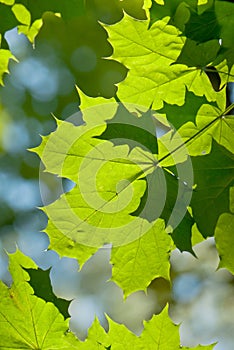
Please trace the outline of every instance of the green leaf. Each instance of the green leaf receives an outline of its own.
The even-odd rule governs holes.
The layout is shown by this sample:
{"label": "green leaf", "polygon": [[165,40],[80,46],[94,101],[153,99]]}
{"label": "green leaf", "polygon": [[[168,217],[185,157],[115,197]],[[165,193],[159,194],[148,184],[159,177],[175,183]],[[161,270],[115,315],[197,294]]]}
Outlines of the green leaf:
{"label": "green leaf", "polygon": [[194,123],[195,123],[196,117],[199,110],[202,105],[209,102],[204,98],[206,97],[201,97],[194,95],[194,93],[187,91],[185,97],[185,102],[183,106],[178,106],[175,104],[173,105],[165,103],[163,108],[158,111],[159,113],[166,114],[166,116],[167,120],[171,123],[173,127],[177,130],[187,122],[190,121]]}
{"label": "green leaf", "polygon": [[13,5],[15,1],[13,0],[0,0],[0,3],[3,3],[7,5]]}
{"label": "green leaf", "polygon": [[[22,4],[14,4],[14,1],[1,1],[5,3],[0,5],[0,33],[5,34],[5,32],[12,29],[17,26],[18,32],[26,35],[31,42],[33,42],[35,37],[38,33],[41,26],[41,18],[31,23],[31,14],[29,10]],[[6,40],[5,43],[6,47],[8,47]],[[13,5],[12,7],[8,5]]]}
{"label": "green leaf", "polygon": [[233,258],[234,250],[233,251],[234,243],[233,231],[234,219],[234,188],[230,188],[230,213],[225,213],[220,216],[217,223],[215,231],[215,237],[216,245],[220,258],[220,262],[219,266],[220,268],[224,267],[234,274],[234,262]]}
{"label": "green leaf", "polygon": [[200,157],[192,157],[192,160],[194,172],[194,182],[197,186],[193,193],[191,204],[194,220],[195,220],[199,230],[204,237],[213,236],[218,219],[221,214],[229,211],[229,194],[230,188],[234,183],[233,173],[234,165],[234,155],[225,149],[225,148],[213,141],[212,149],[210,154]]}
{"label": "green leaf", "polygon": [[88,335],[84,342],[80,342],[79,349],[84,350],[104,350],[109,349],[108,346],[110,344],[109,339],[107,334],[96,318],[95,319],[88,331]]}
{"label": "green leaf", "polygon": [[[77,242],[95,247],[100,246],[108,242],[115,244],[125,243],[130,241],[140,233],[141,227],[137,228],[141,219],[131,217],[129,214],[137,209],[139,201],[145,190],[145,181],[141,179],[144,172],[144,163],[147,171],[154,167],[153,162],[141,152],[135,152],[128,154],[128,147],[122,146],[114,147],[107,141],[101,144],[90,152],[88,158],[77,153],[77,157],[74,152],[75,148],[79,150],[79,142],[71,152],[73,163],[81,161],[79,172],[79,184],[72,190],[54,203],[46,207],[45,210],[50,219],[56,227],[60,229],[63,234]],[[61,212],[66,212],[66,220],[61,220]],[[105,178],[105,182],[103,182],[103,176],[108,173],[113,175]],[[90,148],[91,140],[86,139],[85,142]],[[138,160],[135,165],[133,161],[135,154]],[[142,223],[143,227],[147,228],[148,222]],[[143,165],[143,169],[138,165],[141,161]]]}
{"label": "green leaf", "polygon": [[[189,171],[186,177],[186,172],[188,169],[188,162],[181,163],[169,168],[174,174],[180,178],[180,181],[189,184],[184,187],[186,194],[186,187],[190,195],[192,192],[192,199],[190,204],[187,202],[192,208],[192,216],[187,212],[183,219],[172,233],[172,237],[177,247],[181,250],[186,250],[192,252],[191,240],[193,223],[196,223],[199,230],[204,237],[213,236],[217,221],[220,215],[228,211],[229,195],[229,189],[233,182],[233,177],[232,173],[233,165],[233,153],[229,152],[227,149],[213,141],[213,145],[210,153],[206,155],[202,155],[191,157],[193,171],[193,175]],[[177,194],[176,179],[173,184],[172,178],[168,178],[167,187],[169,193],[162,216],[167,221],[169,216],[177,198]],[[186,201],[183,205],[183,190],[179,210],[186,206]],[[193,182],[197,186],[191,193]],[[179,143],[177,151],[179,152],[182,144]],[[228,139],[233,148],[233,142],[228,137]],[[179,166],[180,175],[176,170]],[[180,161],[179,155],[176,159]],[[177,215],[175,210],[175,219]],[[209,141],[211,145],[211,137]],[[169,161],[165,159],[168,163]]]}
{"label": "green leaf", "polygon": [[219,266],[220,268],[224,267],[228,269],[230,272],[234,274],[234,265],[233,256],[234,252],[233,250],[234,242],[233,235],[234,219],[234,215],[232,214],[225,213],[221,215],[220,216],[217,223],[215,231],[215,237],[216,245],[220,258],[220,262]]}
{"label": "green leaf", "polygon": [[[190,68],[184,65],[172,65],[177,59],[184,44],[184,39],[180,36],[180,32],[174,27],[168,24],[168,17],[156,22],[148,31],[149,21],[137,21],[125,15],[121,22],[111,26],[105,27],[109,34],[111,43],[114,49],[113,57],[125,65],[129,70],[127,77],[120,85],[118,91],[118,96],[121,101],[127,101],[155,109],[159,109],[163,107],[163,101],[172,104],[183,105],[185,99],[186,87],[197,95],[201,96],[205,95],[209,101],[216,99],[216,95],[205,73],[198,69]],[[125,55],[130,50],[131,54]]]}
{"label": "green leaf", "polygon": [[220,37],[222,40],[222,47],[224,48],[221,59],[225,59],[229,68],[230,71],[233,66],[234,62],[234,41],[232,33],[232,29],[234,25],[234,4],[226,1],[222,2],[223,1],[217,1],[215,5],[215,9],[218,23],[221,28]]}
{"label": "green leaf", "polygon": [[152,280],[158,277],[162,277],[168,280],[170,279],[169,272],[170,267],[169,260],[169,255],[172,245],[170,237],[165,231],[164,226],[164,222],[161,220],[157,220],[153,227],[141,237],[137,240],[126,245],[112,249],[111,260],[113,267],[112,279],[123,289],[125,296],[137,290],[146,290],[146,289]]}
{"label": "green leaf", "polygon": [[[180,347],[179,327],[172,322],[168,315],[168,306],[166,306],[162,312],[158,315],[154,315],[150,321],[144,323],[144,329],[140,337],[136,337],[126,329],[123,325],[119,325],[110,320],[110,331],[109,329],[110,342],[113,338],[114,342],[110,349],[119,349],[123,350],[128,348],[129,344],[131,344],[131,349],[138,350],[150,350],[154,349],[163,350],[172,350],[187,349],[187,347]],[[212,350],[215,345],[203,346],[198,345],[197,347],[192,349],[197,349]]]}
{"label": "green leaf", "polygon": [[138,19],[143,20],[141,19],[146,19],[146,14],[143,8],[144,0],[120,0],[122,1],[114,0],[111,1],[107,0],[87,0],[86,5],[87,12],[90,16],[90,14],[99,21],[106,24],[112,24],[120,21],[123,16],[123,11],[127,13],[131,16]]}
{"label": "green leaf", "polygon": [[187,19],[188,20],[190,15],[189,8],[190,7],[191,7],[196,10],[197,0],[173,0],[175,1],[168,0],[164,0],[164,6],[159,5],[159,4],[154,1],[152,1],[152,5],[150,9],[150,13],[151,23],[152,24],[156,21],[163,18],[167,16],[171,17],[170,24],[172,24],[180,28],[180,26],[178,26],[178,21],[185,23]]}
{"label": "green leaf", "polygon": [[0,314],[1,329],[0,330],[0,349],[41,349],[49,350],[56,349],[69,350],[76,347],[78,342],[72,334],[66,335],[68,328],[68,321],[64,321],[63,317],[52,303],[47,303],[43,300],[33,295],[33,290],[27,282],[29,279],[28,275],[23,268],[37,268],[35,264],[21,253],[17,250],[16,254],[10,255],[10,270],[13,280],[12,286],[8,287],[0,281],[0,293],[1,297]]}
{"label": "green leaf", "polygon": [[160,5],[164,5],[164,0],[153,0]]}
{"label": "green leaf", "polygon": [[194,220],[191,216],[187,209],[192,193],[192,173],[188,172],[187,177],[184,168],[189,169],[190,165],[188,161],[187,162],[180,164],[175,167],[168,167],[164,174],[166,180],[167,196],[164,208],[160,216],[160,217],[164,219],[167,225],[170,225],[173,230],[170,234],[177,248],[181,251],[188,251],[194,255],[192,247],[192,227],[194,224]]}
{"label": "green leaf", "polygon": [[180,344],[179,331],[178,326],[172,323],[171,319],[168,316],[168,307],[165,307],[163,311],[158,315],[154,316],[150,321],[144,323],[144,330],[141,336],[141,341],[146,345],[145,349],[149,349],[157,348],[161,350],[165,349],[166,350],[174,350],[180,348]]}
{"label": "green leaf", "polygon": [[[131,126],[135,123],[140,126],[139,131],[148,129],[146,121],[149,116],[145,115],[138,117],[132,115],[120,104],[114,116],[107,125],[113,127],[109,131],[109,137],[104,130],[101,136],[107,135],[111,142],[95,139],[105,126],[102,121],[103,115],[96,112],[96,117],[101,119],[100,125],[91,122],[93,115],[86,109],[83,116],[87,125],[76,127],[67,122],[59,123],[58,128],[54,133],[44,139],[44,144],[35,149],[46,166],[46,170],[69,178],[77,182],[77,186],[58,200],[43,209],[49,218],[49,222],[46,230],[51,240],[50,248],[54,249],[62,255],[66,254],[78,258],[81,266],[95,250],[91,250],[89,255],[89,247],[84,256],[79,247],[86,245],[97,249],[105,243],[112,243],[114,247],[112,257],[115,266],[113,279],[124,288],[126,295],[138,289],[145,289],[154,277],[161,276],[169,280],[169,263],[168,258],[171,245],[171,239],[165,231],[162,222],[154,224],[154,220],[158,218],[158,210],[155,206],[155,197],[148,197],[146,206],[139,217],[129,215],[139,208],[141,198],[145,192],[145,175],[154,171],[156,161],[153,156],[142,149],[128,147],[124,145],[112,146],[112,139],[128,140],[141,142],[141,133],[133,132],[131,128],[126,129],[124,124],[120,124],[124,132],[120,133],[121,129],[115,130],[118,116],[123,118],[128,117]],[[162,170],[158,170],[150,181],[148,193],[157,193],[160,186],[160,178]],[[148,249],[151,267],[146,275],[140,267],[140,261]],[[131,264],[125,264],[125,260],[129,259],[128,250],[131,246]],[[129,277],[126,277],[132,264],[136,267]],[[107,106],[95,105],[94,112]],[[132,284],[126,285],[126,278],[132,279]],[[65,213],[66,219],[62,220],[61,213]],[[148,140],[150,148],[150,138],[145,138],[146,146]],[[122,255],[122,259],[116,260],[117,255]],[[133,193],[129,192],[131,184]],[[154,146],[152,151],[157,151]],[[154,185],[152,179],[157,182]],[[112,173],[110,177],[105,176]],[[93,178],[96,182],[95,188]]]}
{"label": "green leaf", "polygon": [[183,219],[176,228],[172,231],[171,236],[176,246],[181,252],[185,251],[189,252],[195,256],[195,254],[192,248],[193,243],[192,241],[193,237],[192,233],[192,229],[195,222],[193,218],[189,213],[188,211],[187,211]]}
{"label": "green leaf", "polygon": [[[148,322],[144,322],[144,329],[142,333],[139,337],[130,332],[125,326],[114,322],[110,319],[108,319],[109,323],[109,331],[106,336],[96,320],[90,329],[87,340],[82,345],[81,349],[103,349],[103,344],[106,349],[123,350],[130,348],[136,350],[150,350],[154,349],[163,350],[170,350],[189,349],[189,348],[180,346],[179,327],[172,322],[168,315],[168,307],[167,305],[159,315],[155,315]],[[201,349],[208,350],[212,350],[215,344],[211,345],[205,346],[198,345],[197,347],[190,349],[196,350]],[[97,343],[95,344],[93,340],[94,336]],[[99,348],[97,345],[99,342]]]}
{"label": "green leaf", "polygon": [[16,60],[15,58],[9,50],[1,49],[0,50],[0,84],[3,85],[3,76],[5,73],[9,73],[8,67],[10,58],[11,59]]}
{"label": "green leaf", "polygon": [[31,16],[30,12],[22,5],[20,4],[16,4],[12,7],[12,11],[19,22],[27,26],[29,26],[31,23]]}
{"label": "green leaf", "polygon": [[44,231],[49,235],[50,241],[49,249],[55,250],[60,256],[72,257],[70,258],[76,257],[79,262],[80,267],[93,255],[94,255],[98,248],[90,247],[86,245],[81,244],[74,239],[64,235],[63,231],[56,226],[53,222],[49,220],[46,228]]}
{"label": "green leaf", "polygon": [[186,39],[185,43],[179,56],[176,61],[176,63],[180,64],[184,64],[188,66],[189,67],[204,67],[214,61],[217,56],[218,52],[220,49],[220,45],[218,41],[219,40],[211,40],[204,43],[197,43],[197,42],[190,39]]}
{"label": "green leaf", "polygon": [[207,0],[198,0],[198,5],[203,5],[207,3],[209,1]]}
{"label": "green leaf", "polygon": [[145,0],[122,0],[121,3],[122,6],[124,11],[125,12],[131,16],[138,19],[143,20],[147,18],[144,5]]}
{"label": "green leaf", "polygon": [[[110,140],[114,145],[127,144],[131,150],[135,147],[140,147],[144,150],[152,152],[154,154],[158,154],[158,147],[155,129],[156,129],[157,117],[153,115],[153,111],[149,110],[144,112],[137,108],[139,106],[125,105],[119,103],[115,114],[113,118],[107,122],[107,126],[105,130],[98,138],[105,140]],[[133,111],[127,109],[132,107]]]}
{"label": "green leaf", "polygon": [[[160,315],[155,316],[145,324],[145,328],[140,338],[133,334],[125,327],[110,320],[110,328],[109,333],[105,332],[96,319],[88,332],[88,337],[85,342],[81,342],[68,332],[68,327],[67,323],[51,302],[47,303],[33,294],[33,290],[27,281],[29,280],[28,274],[25,269],[33,269],[37,268],[35,264],[21,253],[18,251],[14,254],[10,255],[10,270],[14,282],[10,288],[0,282],[0,294],[2,299],[0,309],[0,319],[1,323],[0,336],[0,348],[5,349],[37,349],[50,350],[91,349],[108,349],[111,345],[111,349],[126,349],[126,344],[131,344],[132,348],[137,349],[151,349],[157,346],[159,350],[180,348],[178,327],[173,324],[168,316],[167,308],[166,307]],[[212,350],[212,346],[203,348]]]}
{"label": "green leaf", "polygon": [[29,275],[30,279],[29,283],[32,287],[34,291],[34,295],[35,295],[41,298],[47,302],[50,302],[54,304],[58,309],[65,319],[69,317],[68,308],[70,303],[71,302],[64,299],[58,298],[53,292],[50,279],[50,269],[44,271],[39,268],[37,269],[25,269]]}
{"label": "green leaf", "polygon": [[217,7],[211,6],[213,7],[210,7],[205,11],[200,14],[194,11],[191,11],[190,18],[188,22],[187,22],[185,26],[185,30],[184,34],[189,38],[200,43],[203,43],[209,41],[209,40],[218,39],[220,38],[220,34],[221,28],[218,22],[215,9]]}
{"label": "green leaf", "polygon": [[[219,98],[217,106],[210,104],[203,104],[199,110],[196,117],[196,124],[189,122],[186,124],[182,125],[178,132],[186,144],[190,155],[195,156],[209,153],[211,148],[212,139],[229,150],[230,152],[234,152],[234,145],[232,139],[234,128],[234,120],[233,115],[229,114],[232,105],[225,111],[224,105],[225,103],[225,91],[221,91],[216,95],[219,95]],[[178,136],[176,134],[175,138]]]}

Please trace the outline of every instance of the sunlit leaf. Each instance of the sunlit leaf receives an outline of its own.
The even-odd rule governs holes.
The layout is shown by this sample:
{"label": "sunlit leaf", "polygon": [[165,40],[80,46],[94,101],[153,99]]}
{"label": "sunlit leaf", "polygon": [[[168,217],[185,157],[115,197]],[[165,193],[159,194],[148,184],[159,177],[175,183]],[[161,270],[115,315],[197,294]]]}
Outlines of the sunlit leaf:
{"label": "sunlit leaf", "polygon": [[28,273],[22,268],[37,268],[35,264],[28,258],[18,251],[13,255],[10,256],[10,270],[13,280],[12,286],[8,287],[0,281],[0,293],[1,297],[0,314],[0,320],[1,324],[0,333],[0,348],[5,349],[58,349],[69,350],[76,346],[78,342],[72,334],[66,335],[68,328],[68,321],[64,321],[63,317],[52,303],[47,303],[43,300],[33,295],[33,290],[27,282],[29,279]]}
{"label": "sunlit leaf", "polygon": [[[168,18],[156,22],[148,29],[149,21],[137,21],[125,15],[121,22],[111,26],[106,27],[110,37],[110,41],[114,49],[113,57],[125,65],[129,70],[127,77],[119,87],[118,92],[118,96],[121,100],[140,104],[157,109],[163,107],[163,101],[173,104],[182,105],[185,99],[186,87],[191,91],[200,96],[205,95],[208,100],[214,100],[216,97],[208,78],[205,73],[198,69],[190,68],[184,65],[172,65],[177,59],[184,44],[184,40],[180,35],[180,33],[174,26],[168,25]],[[130,49],[131,55],[125,55]]]}
{"label": "sunlit leaf", "polygon": [[112,251],[111,261],[113,265],[113,274],[112,279],[117,283],[118,283],[123,290],[126,296],[135,291],[141,289],[145,290],[152,280],[158,277],[164,277],[165,279],[169,279],[169,269],[170,267],[168,257],[172,244],[169,235],[165,232],[163,221],[157,221],[152,228],[137,240],[122,247],[114,248]]}
{"label": "sunlit leaf", "polygon": [[230,212],[223,213],[219,218],[217,224],[215,231],[215,239],[220,258],[220,262],[219,267],[225,267],[234,274],[234,262],[233,258],[234,250],[233,252],[234,242],[233,234],[234,220],[234,189],[233,186],[230,190]]}

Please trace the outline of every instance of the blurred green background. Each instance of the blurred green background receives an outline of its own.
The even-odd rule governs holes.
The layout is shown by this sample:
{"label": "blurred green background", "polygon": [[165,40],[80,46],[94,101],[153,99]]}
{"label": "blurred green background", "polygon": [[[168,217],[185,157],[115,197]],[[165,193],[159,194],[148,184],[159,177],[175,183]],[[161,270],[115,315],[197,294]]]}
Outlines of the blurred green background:
{"label": "blurred green background", "polygon": [[[217,350],[232,350],[234,341],[234,277],[223,269],[216,271],[218,259],[213,240],[209,239],[194,248],[199,260],[187,253],[173,252],[171,257],[172,267],[172,286],[166,281],[159,279],[152,282],[146,294],[142,292],[134,293],[124,302],[122,292],[111,280],[110,247],[101,248],[85,265],[81,271],[76,260],[67,258],[60,258],[54,251],[47,251],[49,239],[42,231],[47,221],[45,216],[37,207],[42,205],[41,192],[47,204],[53,201],[60,195],[57,177],[48,174],[44,175],[39,185],[39,174],[40,162],[37,156],[26,149],[39,145],[41,136],[54,130],[55,124],[52,114],[61,119],[65,119],[79,110],[79,99],[75,87],[75,83],[89,96],[102,96],[109,98],[115,95],[118,83],[124,79],[128,70],[116,61],[100,59],[111,55],[113,49],[107,40],[107,34],[97,21],[111,24],[122,19],[123,9],[129,14],[142,20],[146,16],[142,9],[143,1],[123,1],[93,0],[87,2],[87,12],[78,18],[69,14],[66,21],[51,13],[46,13],[43,18],[43,26],[36,40],[35,49],[23,34],[19,35],[16,28],[6,32],[5,39],[19,63],[10,61],[10,74],[4,76],[4,87],[0,87],[0,108],[1,112],[0,125],[0,278],[7,284],[11,284],[11,277],[7,268],[8,261],[7,252],[13,252],[16,246],[26,254],[32,257],[43,270],[52,267],[50,274],[54,290],[57,295],[72,301],[69,308],[71,329],[83,340],[96,313],[103,325],[107,327],[106,314],[118,322],[126,324],[133,332],[140,334],[143,326],[142,321],[150,319],[153,314],[161,311],[166,302],[170,302],[170,315],[175,322],[183,322],[181,329],[181,337],[183,345],[192,346],[218,341]],[[72,185],[66,179],[64,182],[67,189]],[[230,100],[234,101],[232,88],[230,90]]]}

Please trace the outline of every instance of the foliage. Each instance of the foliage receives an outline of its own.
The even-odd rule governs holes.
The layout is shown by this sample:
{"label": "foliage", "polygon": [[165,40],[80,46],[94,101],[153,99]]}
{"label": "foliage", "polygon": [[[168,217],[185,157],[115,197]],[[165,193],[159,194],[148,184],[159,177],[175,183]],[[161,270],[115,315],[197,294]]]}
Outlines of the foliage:
{"label": "foliage", "polygon": [[[60,256],[76,257],[81,267],[100,247],[111,245],[112,280],[123,289],[125,297],[137,290],[146,290],[153,279],[160,277],[170,280],[170,251],[175,248],[195,254],[192,245],[195,224],[201,235],[200,240],[214,236],[220,259],[220,266],[234,272],[232,235],[234,179],[233,174],[234,125],[231,105],[226,100],[227,83],[234,82],[232,22],[234,5],[225,1],[138,1],[132,11],[128,1],[114,2],[107,16],[99,17],[95,1],[88,1],[85,6],[83,1],[14,1],[1,1],[1,34],[16,26],[37,48],[50,47],[73,72],[77,88],[80,111],[65,122],[55,118],[57,126],[55,131],[43,137],[40,145],[35,150],[48,172],[73,181],[74,187],[54,202],[41,208],[49,218],[45,231],[50,239],[50,248],[58,252]],[[19,349],[124,349],[130,347],[136,349],[181,349],[177,326],[171,323],[167,308],[144,324],[144,332],[138,337],[109,318],[109,332],[104,332],[97,319],[90,329],[86,342],[80,342],[68,329],[68,303],[60,300],[53,294],[49,281],[49,271],[42,273],[31,260],[18,251],[10,257],[10,270],[13,280],[11,288],[1,283],[1,301],[0,315],[2,326],[0,332],[0,349]],[[8,69],[8,60],[14,57],[3,39],[4,48],[0,49],[0,82]],[[194,349],[212,349],[214,345],[198,346]],[[44,283],[46,290],[39,288]]]}

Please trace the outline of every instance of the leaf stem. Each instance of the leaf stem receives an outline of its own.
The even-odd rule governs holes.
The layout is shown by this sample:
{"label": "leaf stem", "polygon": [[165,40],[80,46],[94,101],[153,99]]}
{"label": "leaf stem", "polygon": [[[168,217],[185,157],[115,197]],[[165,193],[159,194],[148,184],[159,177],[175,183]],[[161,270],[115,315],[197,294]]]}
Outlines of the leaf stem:
{"label": "leaf stem", "polygon": [[224,112],[218,116],[216,118],[206,125],[200,130],[183,143],[178,146],[173,150],[169,153],[164,156],[160,159],[159,158],[158,163],[160,163],[164,160],[171,156],[171,154],[175,153],[176,152],[180,149],[185,145],[192,141],[194,139],[205,131],[212,125],[214,124],[220,119],[224,116],[228,114],[234,107],[234,103],[233,103],[229,106],[228,106]]}

